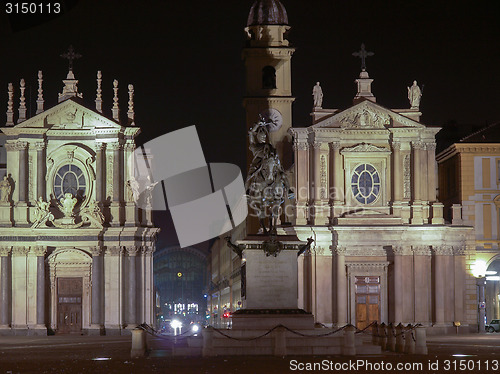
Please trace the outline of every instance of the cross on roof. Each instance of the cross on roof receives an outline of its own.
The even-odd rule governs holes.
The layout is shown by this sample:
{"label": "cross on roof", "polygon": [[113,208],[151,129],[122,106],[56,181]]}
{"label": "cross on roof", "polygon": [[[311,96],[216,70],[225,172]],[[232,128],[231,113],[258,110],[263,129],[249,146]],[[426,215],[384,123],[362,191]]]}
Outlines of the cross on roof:
{"label": "cross on roof", "polygon": [[364,43],[363,44],[362,42],[360,51],[352,53],[353,56],[358,57],[361,59],[361,68],[364,72],[366,69],[366,62],[365,64],[366,57],[369,57],[374,55],[374,53],[372,52],[368,52],[366,51]]}
{"label": "cross on roof", "polygon": [[82,57],[82,55],[78,53],[75,53],[74,49],[72,45],[70,45],[67,52],[64,53],[59,56],[63,58],[69,60],[69,70],[72,70],[73,68],[73,61]]}

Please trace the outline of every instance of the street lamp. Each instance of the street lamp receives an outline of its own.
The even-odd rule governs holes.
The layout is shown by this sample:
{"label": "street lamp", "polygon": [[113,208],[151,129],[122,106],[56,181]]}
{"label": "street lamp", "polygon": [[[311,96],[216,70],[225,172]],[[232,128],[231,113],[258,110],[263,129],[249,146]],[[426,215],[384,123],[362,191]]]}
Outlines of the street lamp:
{"label": "street lamp", "polygon": [[485,276],[487,272],[487,265],[485,261],[481,260],[476,260],[471,270],[474,277],[476,277],[476,283],[478,287],[478,319],[479,317],[478,325],[479,333],[485,333],[485,321],[486,317],[485,312],[486,307],[485,296],[485,288],[486,280]]}

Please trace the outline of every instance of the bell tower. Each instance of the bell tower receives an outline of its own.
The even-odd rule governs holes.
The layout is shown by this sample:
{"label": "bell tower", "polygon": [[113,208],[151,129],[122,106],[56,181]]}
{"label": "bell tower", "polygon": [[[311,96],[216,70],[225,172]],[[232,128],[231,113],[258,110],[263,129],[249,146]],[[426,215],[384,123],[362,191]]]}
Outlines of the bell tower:
{"label": "bell tower", "polygon": [[[289,42],[286,38],[286,34],[289,29],[286,10],[279,0],[257,0],[251,7],[245,31],[248,39],[242,55],[245,62],[246,80],[246,90],[243,102],[246,112],[247,131],[258,121],[260,115],[274,123],[270,128],[270,140],[276,148],[286,170],[292,165],[292,154],[291,137],[288,131],[292,124],[292,104],[295,99],[292,95],[291,86],[291,59],[295,49],[289,46]],[[251,163],[251,155],[247,153],[247,165]]]}

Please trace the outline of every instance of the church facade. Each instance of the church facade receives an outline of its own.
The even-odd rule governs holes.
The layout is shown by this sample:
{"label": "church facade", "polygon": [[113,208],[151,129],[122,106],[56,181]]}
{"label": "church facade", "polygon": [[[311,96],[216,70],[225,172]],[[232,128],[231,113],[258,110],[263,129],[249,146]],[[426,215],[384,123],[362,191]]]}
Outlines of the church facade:
{"label": "church facade", "polygon": [[26,107],[22,80],[19,117],[15,124],[12,99],[14,90],[10,84],[6,126],[1,129],[6,138],[5,147],[7,151],[7,173],[0,186],[0,334],[9,335],[60,333],[122,334],[141,323],[153,324],[154,319],[153,300],[153,254],[158,230],[152,226],[151,209],[138,209],[129,179],[135,146],[134,138],[141,131],[134,123],[133,100],[133,87],[129,85],[129,106],[127,127],[119,123],[118,82],[114,81],[115,97],[111,119],[103,115],[101,95],[102,75],[98,72],[96,110],[87,108],[83,104],[71,66],[57,105],[49,109],[44,109],[41,71],[39,74],[39,91],[36,115],[26,119]]}
{"label": "church facade", "polygon": [[[451,225],[443,219],[443,204],[437,200],[437,176],[435,150],[435,135],[441,129],[427,126],[420,122],[420,93],[416,82],[408,88],[410,104],[408,109],[389,109],[379,104],[371,90],[371,82],[364,60],[369,54],[363,47],[357,54],[363,61],[352,106],[343,110],[322,108],[323,97],[319,83],[313,88],[314,103],[311,126],[292,126],[291,59],[294,50],[286,39],[288,19],[284,5],[278,0],[267,1],[257,0],[251,8],[246,29],[248,40],[243,55],[246,67],[247,93],[244,103],[247,113],[247,129],[257,122],[259,114],[272,122],[271,139],[279,152],[295,190],[295,200],[286,202],[279,233],[298,236],[303,242],[312,237],[315,241],[310,251],[299,257],[299,307],[314,314],[315,320],[328,326],[343,326],[349,322],[362,328],[374,321],[399,324],[420,323],[435,332],[455,332],[454,323],[460,322],[462,329],[474,331],[478,323],[476,283],[470,270],[476,258],[473,228],[456,219]],[[220,240],[214,246],[216,259],[231,261],[228,265],[218,264],[212,272],[212,310],[224,306],[235,310],[243,304],[232,290],[239,278],[235,256],[227,256],[222,252],[229,251]],[[248,224],[246,233],[233,233],[233,241],[255,232],[255,225]]]}

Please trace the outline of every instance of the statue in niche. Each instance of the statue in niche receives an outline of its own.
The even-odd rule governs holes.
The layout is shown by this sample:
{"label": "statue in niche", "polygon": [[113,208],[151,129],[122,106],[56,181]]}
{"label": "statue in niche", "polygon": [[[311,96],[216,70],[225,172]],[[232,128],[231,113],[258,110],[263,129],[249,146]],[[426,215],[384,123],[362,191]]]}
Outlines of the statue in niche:
{"label": "statue in niche", "polygon": [[72,217],[73,215],[73,211],[75,206],[78,201],[71,193],[65,193],[64,197],[60,199],[60,202],[62,206],[62,211],[65,217]]}
{"label": "statue in niche", "polygon": [[417,86],[417,82],[415,79],[412,86],[408,88],[408,97],[411,107],[411,109],[415,109],[418,110],[419,108],[422,92],[418,85]]}
{"label": "statue in niche", "polygon": [[316,82],[316,84],[313,88],[312,97],[313,95],[313,107],[321,109],[322,108],[323,94],[322,89],[320,85],[320,82]]}
{"label": "statue in niche", "polygon": [[133,202],[137,202],[139,199],[140,192],[139,191],[139,184],[135,178],[131,177],[132,178],[127,181],[128,193],[128,201]]}
{"label": "statue in niche", "polygon": [[0,202],[3,203],[7,203],[9,202],[9,198],[12,190],[12,186],[7,176],[4,176],[2,181],[0,183]]}
{"label": "statue in niche", "polygon": [[[264,233],[271,234],[276,232],[276,221],[279,216],[281,206],[284,201],[286,196],[290,199],[294,198],[293,191],[290,190],[290,186],[284,170],[274,146],[270,143],[269,136],[269,124],[261,117],[259,121],[249,132],[249,147],[253,155],[253,159],[249,169],[248,175],[245,184],[245,189],[249,199],[249,204],[258,218]],[[269,217],[269,223],[267,227],[264,220]]]}

